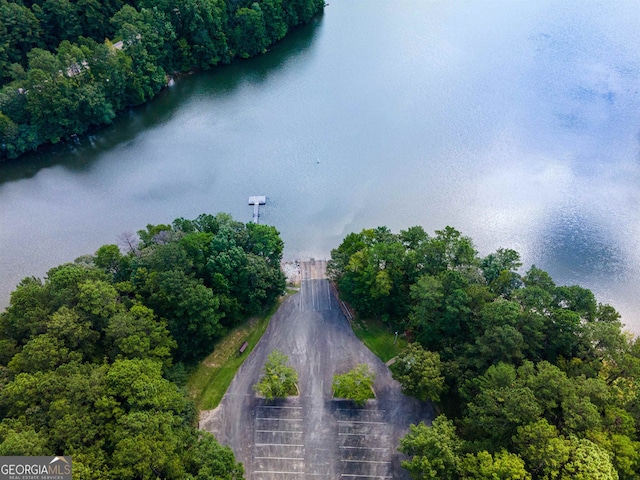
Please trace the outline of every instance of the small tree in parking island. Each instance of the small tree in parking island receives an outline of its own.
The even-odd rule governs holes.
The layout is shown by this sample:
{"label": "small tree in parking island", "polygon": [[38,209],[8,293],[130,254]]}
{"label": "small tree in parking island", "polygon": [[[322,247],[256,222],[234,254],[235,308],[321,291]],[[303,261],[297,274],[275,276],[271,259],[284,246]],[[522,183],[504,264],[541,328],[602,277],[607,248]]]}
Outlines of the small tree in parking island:
{"label": "small tree in parking island", "polygon": [[336,374],[333,378],[333,387],[334,397],[339,398],[343,398],[353,400],[358,407],[362,407],[368,399],[375,397],[372,387],[375,379],[375,374],[367,364],[360,364],[353,369],[343,374]]}
{"label": "small tree in parking island", "polygon": [[288,356],[277,350],[273,350],[269,355],[263,369],[264,373],[259,382],[253,386],[255,391],[269,400],[277,398],[284,398],[292,395],[296,395],[297,391],[296,384],[298,380],[298,375],[295,369],[285,364],[288,362]]}

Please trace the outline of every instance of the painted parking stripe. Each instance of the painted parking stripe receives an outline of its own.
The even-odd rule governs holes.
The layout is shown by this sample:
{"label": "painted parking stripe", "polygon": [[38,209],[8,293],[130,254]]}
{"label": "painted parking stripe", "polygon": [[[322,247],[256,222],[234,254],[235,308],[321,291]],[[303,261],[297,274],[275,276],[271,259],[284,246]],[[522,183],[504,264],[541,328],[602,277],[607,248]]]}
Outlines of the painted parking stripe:
{"label": "painted parking stripe", "polygon": [[304,431],[300,430],[256,430],[256,433],[304,433]]}
{"label": "painted parking stripe", "polygon": [[[305,475],[305,473],[303,472],[298,472],[278,471],[255,471],[252,473],[257,474],[281,474],[300,475]],[[392,477],[387,477],[390,478]]]}
{"label": "painted parking stripe", "polygon": [[360,463],[382,464],[391,464],[391,462],[387,461],[383,461],[363,460],[356,460],[342,459],[341,461],[343,462]]}
{"label": "painted parking stripe", "polygon": [[383,425],[387,425],[387,423],[385,422],[365,421],[358,421],[342,420],[338,420],[337,423],[356,424],[364,424]]}
{"label": "painted parking stripe", "polygon": [[256,417],[256,420],[281,420],[287,422],[300,422],[304,420],[304,418],[290,418],[270,417]]}
{"label": "painted parking stripe", "polygon": [[372,450],[385,451],[390,449],[390,447],[374,447],[354,446],[339,446],[340,449],[353,449],[368,450]]}
{"label": "painted parking stripe", "polygon": [[313,295],[312,299],[313,311],[318,311],[320,310],[319,305],[319,292],[317,287],[317,283],[312,281],[311,285],[312,287],[312,295]]}
{"label": "painted parking stripe", "polygon": [[375,479],[393,479],[393,477],[391,476],[375,476],[371,475],[353,474],[341,474],[342,477],[357,477]]}
{"label": "painted parking stripe", "polygon": [[304,457],[253,457],[256,459],[268,459],[287,460],[296,460],[296,461],[300,460],[304,460]]}
{"label": "painted parking stripe", "polygon": [[332,297],[330,293],[329,284],[328,280],[326,283],[327,289],[327,294],[329,310],[332,310],[332,304],[331,306],[332,301]]}
{"label": "painted parking stripe", "polygon": [[293,444],[273,443],[255,443],[255,446],[278,446],[297,447],[304,447],[304,444]]}

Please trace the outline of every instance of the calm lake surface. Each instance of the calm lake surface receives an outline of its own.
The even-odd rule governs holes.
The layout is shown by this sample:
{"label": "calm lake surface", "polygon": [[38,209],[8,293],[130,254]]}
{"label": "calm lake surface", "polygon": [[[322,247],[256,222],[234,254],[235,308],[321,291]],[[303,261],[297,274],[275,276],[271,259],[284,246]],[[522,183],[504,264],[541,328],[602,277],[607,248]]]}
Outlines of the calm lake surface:
{"label": "calm lake surface", "polygon": [[149,105],[122,114],[113,125],[72,145],[59,145],[0,168],[0,306],[6,306],[10,290],[26,275],[43,276],[49,268],[116,241],[120,233],[203,213],[230,212],[236,219],[249,222],[253,213],[246,200],[251,194],[269,197],[260,220],[278,227],[286,244],[285,258],[326,258],[347,233],[385,224],[395,231],[420,224],[430,233],[449,224],[472,238],[483,255],[505,246],[521,252],[526,270],[532,263],[550,272],[558,284],[580,284],[594,290],[599,300],[616,306],[630,330],[640,335],[640,11],[637,1],[578,2],[522,1],[333,0],[313,24],[296,31],[264,56],[179,80]]}

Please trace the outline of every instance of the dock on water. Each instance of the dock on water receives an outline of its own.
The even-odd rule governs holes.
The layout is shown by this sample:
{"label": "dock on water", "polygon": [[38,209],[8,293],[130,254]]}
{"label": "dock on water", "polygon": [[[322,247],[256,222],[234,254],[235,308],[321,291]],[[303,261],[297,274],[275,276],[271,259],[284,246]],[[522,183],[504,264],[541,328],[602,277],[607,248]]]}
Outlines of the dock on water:
{"label": "dock on water", "polygon": [[266,205],[266,196],[250,196],[248,202],[249,205],[253,205],[254,209],[253,210],[253,223],[259,224],[259,205]]}

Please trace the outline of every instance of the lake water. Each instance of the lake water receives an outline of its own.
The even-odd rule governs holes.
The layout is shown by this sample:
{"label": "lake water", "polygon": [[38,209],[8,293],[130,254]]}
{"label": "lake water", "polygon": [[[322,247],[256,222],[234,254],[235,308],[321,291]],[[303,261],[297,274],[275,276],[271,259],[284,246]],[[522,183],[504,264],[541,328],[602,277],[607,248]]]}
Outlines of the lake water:
{"label": "lake water", "polygon": [[532,1],[331,0],[324,14],[261,57],[179,80],[149,105],[122,114],[114,124],[71,145],[59,145],[0,168],[0,305],[7,305],[9,291],[26,275],[42,276],[48,268],[117,241],[118,235],[150,224],[224,211],[245,222],[252,218],[249,195],[267,195],[261,221],[277,226],[286,244],[285,258],[325,258],[347,233],[383,224],[396,231],[419,223],[431,233],[449,224],[472,238],[483,255],[503,246],[520,251],[526,268],[533,264],[550,272],[557,282],[590,287],[600,300],[616,306],[630,330],[640,334],[640,11],[637,1],[580,2]]}

